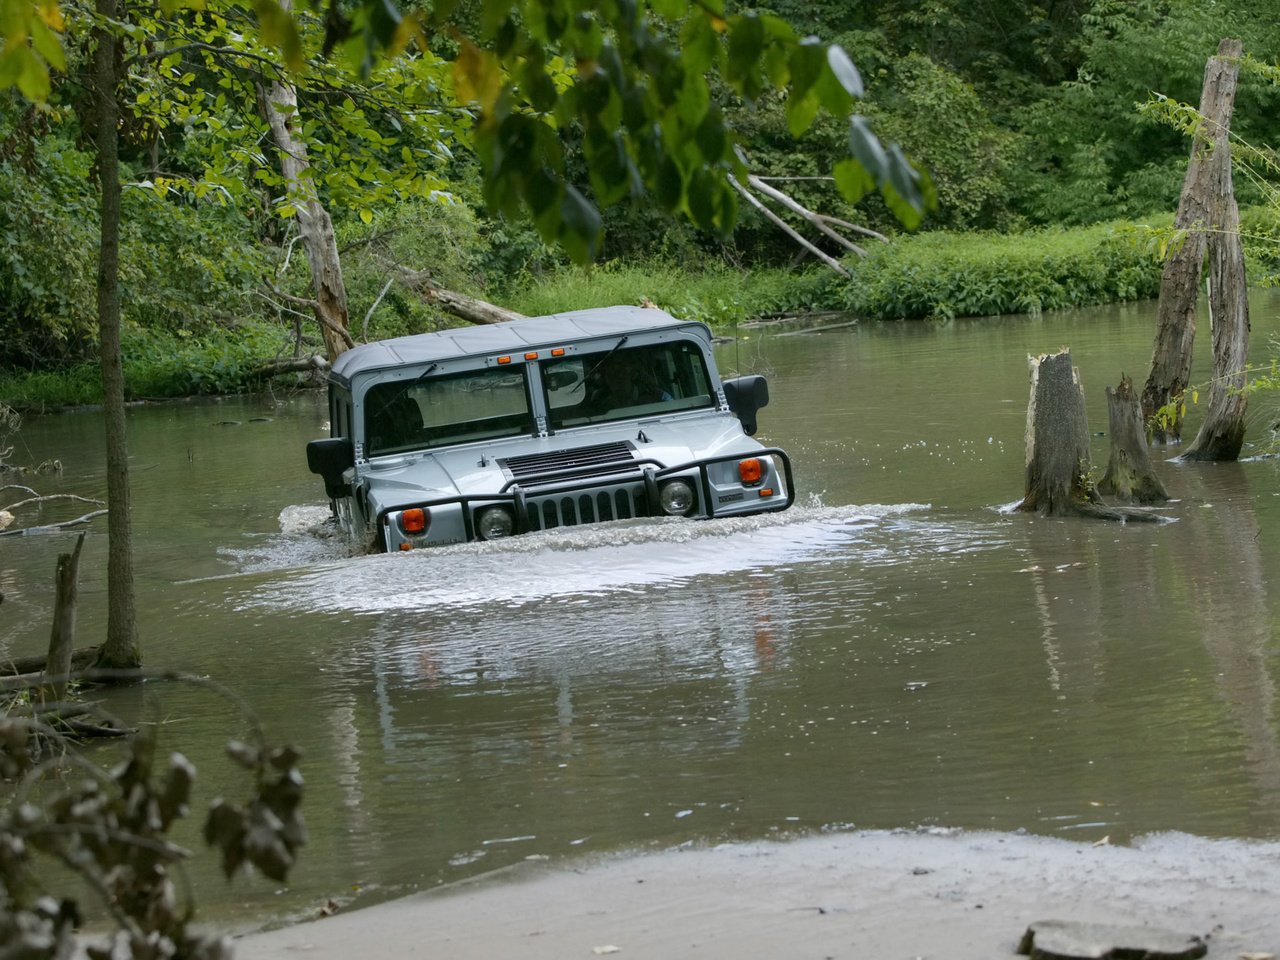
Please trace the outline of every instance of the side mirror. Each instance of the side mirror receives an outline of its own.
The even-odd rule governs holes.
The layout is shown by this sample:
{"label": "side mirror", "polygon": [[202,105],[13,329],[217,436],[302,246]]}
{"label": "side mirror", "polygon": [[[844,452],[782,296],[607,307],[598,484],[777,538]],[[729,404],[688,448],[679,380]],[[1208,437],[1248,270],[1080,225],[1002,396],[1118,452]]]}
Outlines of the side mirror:
{"label": "side mirror", "polygon": [[725,381],[723,385],[725,396],[731,411],[739,418],[746,434],[753,435],[757,432],[757,411],[768,405],[769,399],[768,383],[765,377],[758,375],[747,375]]}
{"label": "side mirror", "polygon": [[310,471],[319,475],[324,479],[326,495],[333,500],[348,494],[348,486],[343,481],[343,472],[354,465],[354,448],[350,438],[342,437],[333,437],[310,441],[307,445],[307,460]]}

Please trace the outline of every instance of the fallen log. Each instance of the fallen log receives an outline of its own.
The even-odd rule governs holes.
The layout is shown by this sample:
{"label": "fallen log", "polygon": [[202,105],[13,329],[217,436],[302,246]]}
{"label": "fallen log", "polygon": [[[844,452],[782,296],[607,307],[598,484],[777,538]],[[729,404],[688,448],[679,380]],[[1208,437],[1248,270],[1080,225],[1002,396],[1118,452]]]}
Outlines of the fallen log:
{"label": "fallen log", "polygon": [[1098,491],[1125,503],[1152,504],[1166,502],[1169,498],[1163,483],[1156,474],[1150,457],[1140,402],[1129,376],[1122,374],[1118,387],[1106,389],[1109,416],[1110,456],[1106,471],[1098,486]]}
{"label": "fallen log", "polygon": [[477,325],[484,325],[522,319],[526,315],[440,287],[431,278],[429,271],[414,271],[397,265],[392,267],[398,280],[427,302],[436,305],[449,314]]}
{"label": "fallen log", "polygon": [[1029,358],[1031,387],[1027,418],[1025,495],[1015,509],[1022,512],[1035,512],[1043,516],[1079,516],[1112,520],[1157,520],[1157,516],[1137,508],[1109,507],[1103,503],[1091,475],[1092,466],[1084,394],[1068,348],[1058,353]]}
{"label": "fallen log", "polygon": [[[47,663],[47,654],[42,654],[0,661],[0,684],[6,678],[28,675],[38,676],[45,670]],[[95,645],[77,650],[72,653],[71,668],[72,672],[80,672],[90,669],[97,659],[99,647]]]}

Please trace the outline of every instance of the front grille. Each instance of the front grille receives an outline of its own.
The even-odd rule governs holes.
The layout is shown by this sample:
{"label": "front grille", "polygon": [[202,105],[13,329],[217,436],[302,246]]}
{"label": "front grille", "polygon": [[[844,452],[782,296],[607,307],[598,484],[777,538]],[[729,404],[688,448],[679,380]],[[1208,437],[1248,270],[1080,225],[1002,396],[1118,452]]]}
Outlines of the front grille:
{"label": "front grille", "polygon": [[542,530],[620,519],[650,516],[644,485],[636,485],[595,492],[570,493],[541,499],[528,499],[526,515],[529,529]]}
{"label": "front grille", "polygon": [[500,458],[496,462],[505,472],[508,478],[524,485],[551,481],[567,477],[586,478],[617,473],[620,469],[634,464],[634,448],[628,440],[607,443],[552,452]]}

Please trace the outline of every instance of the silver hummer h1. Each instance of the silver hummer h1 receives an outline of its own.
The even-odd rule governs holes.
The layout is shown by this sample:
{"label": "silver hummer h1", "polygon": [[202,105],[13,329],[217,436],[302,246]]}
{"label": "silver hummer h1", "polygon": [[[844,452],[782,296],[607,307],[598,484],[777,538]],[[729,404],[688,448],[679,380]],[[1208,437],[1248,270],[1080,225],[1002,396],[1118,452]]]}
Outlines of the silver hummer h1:
{"label": "silver hummer h1", "polygon": [[330,437],[307,444],[308,466],[323,478],[337,521],[347,533],[381,551],[398,551],[632,517],[727,517],[787,509],[795,499],[788,455],[753,440],[757,410],[769,401],[765,378],[748,375],[721,383],[713,360],[710,331],[703,323],[679,321],[653,308],[611,307],[405,337],[358,346],[339,357],[329,374]]}

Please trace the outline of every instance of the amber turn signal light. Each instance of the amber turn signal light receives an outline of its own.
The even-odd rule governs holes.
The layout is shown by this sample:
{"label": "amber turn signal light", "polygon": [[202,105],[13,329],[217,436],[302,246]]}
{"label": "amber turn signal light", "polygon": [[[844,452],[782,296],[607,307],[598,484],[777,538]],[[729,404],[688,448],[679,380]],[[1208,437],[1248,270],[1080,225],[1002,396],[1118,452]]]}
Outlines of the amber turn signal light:
{"label": "amber turn signal light", "polygon": [[400,524],[403,531],[407,534],[418,534],[424,532],[427,526],[427,512],[421,508],[411,508],[403,511],[400,518]]}
{"label": "amber turn signal light", "polygon": [[747,486],[761,482],[764,471],[762,460],[755,458],[738,461],[738,471],[741,482]]}

